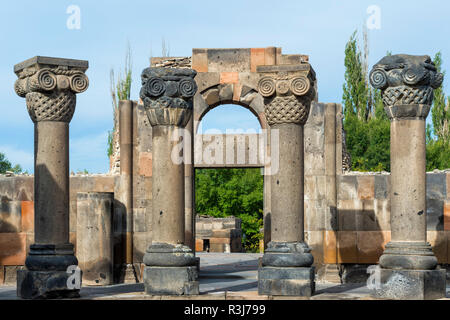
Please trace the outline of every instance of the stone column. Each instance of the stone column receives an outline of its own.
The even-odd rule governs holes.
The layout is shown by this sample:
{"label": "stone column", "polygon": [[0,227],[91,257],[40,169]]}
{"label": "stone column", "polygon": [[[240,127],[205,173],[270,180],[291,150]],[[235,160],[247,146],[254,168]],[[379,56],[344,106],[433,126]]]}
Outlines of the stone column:
{"label": "stone column", "polygon": [[192,99],[198,88],[194,80],[196,72],[190,69],[162,68],[146,68],[142,74],[142,88],[140,94],[152,128],[152,150],[153,154],[152,171],[152,197],[153,219],[152,223],[153,239],[144,256],[144,262],[146,266],[144,272],[144,281],[146,293],[154,295],[164,294],[173,295],[180,295],[199,294],[199,289],[197,280],[198,274],[195,257],[192,250],[185,243],[185,175],[184,152],[191,152],[184,149],[185,142],[181,138],[182,132],[192,116],[193,103]]}
{"label": "stone column", "polygon": [[391,121],[391,194],[391,239],[380,259],[380,285],[375,291],[376,296],[395,299],[432,299],[445,297],[445,270],[437,269],[437,260],[426,237],[426,152],[425,131],[426,121],[433,99],[433,90],[439,87],[443,80],[443,75],[437,71],[429,56],[394,55],[385,57],[376,64],[370,74],[370,81],[373,87],[381,90],[386,112]]}
{"label": "stone column", "polygon": [[[26,270],[18,271],[17,284],[17,292],[19,297],[26,298],[47,298],[74,297],[78,296],[79,288],[76,284],[77,280],[73,278],[67,279],[72,275],[66,271],[71,266],[77,266],[78,262],[74,254],[73,244],[69,243],[69,125],[75,110],[77,93],[84,92],[88,86],[88,78],[84,73],[88,67],[88,61],[43,57],[36,56],[15,66],[14,71],[19,78],[15,84],[15,90],[18,95],[25,98],[29,114],[35,125],[35,178],[34,182],[35,202],[35,243],[31,245],[25,264]],[[68,280],[74,282],[75,286],[68,285]],[[78,281],[81,285],[81,274]]]}
{"label": "stone column", "polygon": [[277,295],[308,296],[312,295],[314,291],[314,276],[313,257],[308,246],[304,240],[304,175],[303,150],[304,146],[303,127],[307,120],[311,103],[315,96],[315,72],[308,63],[297,65],[261,66],[256,69],[261,76],[258,86],[259,93],[264,96],[265,114],[272,135],[278,130],[279,144],[279,157],[271,162],[272,172],[267,173],[271,176],[271,241],[268,245],[262,260],[262,266],[259,270],[258,281],[258,288],[259,294]]}
{"label": "stone column", "polygon": [[125,224],[123,242],[124,240],[124,249],[125,263],[123,266],[121,271],[124,276],[124,283],[136,283],[137,279],[136,272],[133,263],[133,177],[133,101],[129,100],[119,100],[119,129],[120,151],[120,191],[117,197],[125,209],[125,216],[124,220]]}
{"label": "stone column", "polygon": [[77,197],[77,257],[79,261],[79,265],[83,272],[83,284],[92,285],[113,285],[113,247],[112,224],[114,197],[114,193],[98,192],[78,192]]}

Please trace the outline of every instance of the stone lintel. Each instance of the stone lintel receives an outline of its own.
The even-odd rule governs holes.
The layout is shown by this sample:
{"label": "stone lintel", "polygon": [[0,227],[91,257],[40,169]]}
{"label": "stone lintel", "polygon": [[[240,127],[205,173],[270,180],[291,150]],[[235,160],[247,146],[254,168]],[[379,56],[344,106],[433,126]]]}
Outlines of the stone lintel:
{"label": "stone lintel", "polygon": [[275,65],[257,66],[257,72],[262,73],[271,73],[286,72],[307,71],[311,71],[312,69],[310,65],[311,64],[305,63],[304,64],[286,65]]}
{"label": "stone lintel", "polygon": [[17,74],[29,67],[37,65],[39,67],[43,66],[47,66],[58,67],[56,66],[69,67],[79,69],[84,72],[88,69],[89,65],[88,61],[84,60],[80,60],[63,58],[59,58],[39,56],[34,57],[29,59],[15,65],[14,68],[14,72]]}

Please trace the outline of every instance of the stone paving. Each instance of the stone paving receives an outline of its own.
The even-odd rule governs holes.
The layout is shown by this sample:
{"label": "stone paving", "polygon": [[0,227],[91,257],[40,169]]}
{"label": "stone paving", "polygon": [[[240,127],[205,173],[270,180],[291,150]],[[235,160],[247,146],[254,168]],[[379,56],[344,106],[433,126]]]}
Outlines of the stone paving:
{"label": "stone paving", "polygon": [[[92,300],[188,300],[302,300],[309,299],[304,297],[269,296],[257,294],[257,280],[258,258],[262,257],[262,254],[229,253],[196,253],[201,259],[200,274],[199,278],[200,284],[200,295],[196,296],[151,296],[144,294],[144,283],[132,284],[121,284],[109,286],[86,286],[81,288],[81,299]],[[316,285],[316,293],[310,300],[373,300],[365,284],[339,284],[319,281]],[[15,286],[0,286],[0,300],[17,300]],[[450,300],[450,286],[447,284],[447,296],[446,300]]]}

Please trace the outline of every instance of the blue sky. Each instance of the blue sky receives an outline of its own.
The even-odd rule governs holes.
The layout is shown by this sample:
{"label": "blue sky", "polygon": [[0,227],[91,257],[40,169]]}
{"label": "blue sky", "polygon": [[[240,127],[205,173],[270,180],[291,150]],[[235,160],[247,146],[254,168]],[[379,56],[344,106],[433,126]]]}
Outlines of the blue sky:
{"label": "blue sky", "polygon": [[[442,50],[445,70],[450,60],[449,22],[450,2],[434,0],[423,1],[337,0],[304,1],[300,0],[285,1],[241,0],[215,1],[208,0],[174,1],[55,0],[27,1],[19,0],[9,2],[0,9],[0,40],[2,44],[0,55],[0,152],[4,152],[12,162],[21,164],[24,169],[33,172],[33,125],[26,110],[25,101],[14,93],[13,85],[16,77],[13,71],[13,65],[36,55],[83,59],[89,60],[90,67],[87,73],[90,79],[90,88],[78,97],[77,107],[70,129],[70,166],[72,171],[87,170],[94,173],[107,172],[109,164],[106,154],[107,131],[112,128],[112,113],[109,91],[109,74],[112,67],[118,72],[123,66],[128,40],[133,52],[133,76],[132,99],[138,99],[141,70],[149,65],[149,56],[161,56],[162,38],[169,44],[171,56],[190,56],[192,48],[242,48],[275,46],[282,47],[284,53],[308,54],[318,77],[319,102],[341,102],[344,69],[343,65],[345,44],[355,29],[361,30],[369,16],[366,9],[373,4],[381,9],[381,28],[369,30],[370,67],[388,52],[433,55]],[[204,117],[203,129],[232,127],[245,129],[259,126],[253,115],[245,109],[234,106],[231,110],[221,106]],[[68,29],[66,23],[70,15],[65,12],[70,5],[77,5],[81,11],[81,29]]]}

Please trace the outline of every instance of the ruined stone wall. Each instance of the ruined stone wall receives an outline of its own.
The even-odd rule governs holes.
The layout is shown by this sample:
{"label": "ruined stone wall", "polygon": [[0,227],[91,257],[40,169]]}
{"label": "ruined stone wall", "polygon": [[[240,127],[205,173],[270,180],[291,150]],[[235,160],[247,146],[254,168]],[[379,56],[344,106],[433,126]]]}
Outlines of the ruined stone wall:
{"label": "ruined stone wall", "polygon": [[[29,249],[29,245],[34,242],[34,176],[23,175],[6,177],[5,175],[0,175],[0,284],[7,283],[14,283],[16,278],[16,272],[19,267],[24,265],[26,255]],[[70,178],[70,242],[74,244],[76,249],[77,212],[76,197],[77,192],[114,192],[117,177],[108,175],[72,175]],[[120,248],[122,240],[122,233],[120,221],[120,203],[116,204],[113,219],[115,222],[112,242],[113,241],[115,245],[115,263],[119,263],[122,257]]]}

